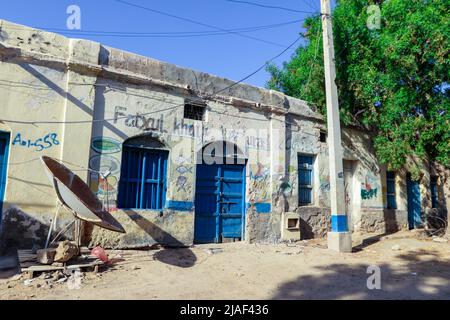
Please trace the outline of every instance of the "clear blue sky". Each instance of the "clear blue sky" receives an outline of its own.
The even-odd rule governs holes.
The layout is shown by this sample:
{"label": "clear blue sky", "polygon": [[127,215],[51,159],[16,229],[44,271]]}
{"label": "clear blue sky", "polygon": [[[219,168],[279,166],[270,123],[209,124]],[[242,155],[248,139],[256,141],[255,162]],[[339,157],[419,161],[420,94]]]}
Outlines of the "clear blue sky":
{"label": "clear blue sky", "polygon": [[[232,34],[183,38],[151,37],[118,37],[90,35],[71,36],[71,37],[90,39],[118,48],[171,63],[235,80],[239,80],[259,67],[270,58],[283,51],[282,47],[253,40]],[[17,23],[40,28],[48,28],[65,29],[67,17],[66,8],[73,3],[81,8],[82,31],[133,32],[177,32],[218,31],[213,29],[123,4],[112,0],[41,0],[37,1],[15,0],[2,7],[0,18]],[[138,5],[194,20],[224,29],[243,28],[276,24],[303,19],[312,14],[254,6],[221,0],[124,0]],[[277,43],[286,47],[294,41],[302,30],[302,22],[244,34]],[[320,0],[247,0],[264,5],[280,6],[299,11],[319,12]],[[263,87],[270,76],[263,70],[245,82]],[[297,45],[275,61],[279,65],[291,56]]]}

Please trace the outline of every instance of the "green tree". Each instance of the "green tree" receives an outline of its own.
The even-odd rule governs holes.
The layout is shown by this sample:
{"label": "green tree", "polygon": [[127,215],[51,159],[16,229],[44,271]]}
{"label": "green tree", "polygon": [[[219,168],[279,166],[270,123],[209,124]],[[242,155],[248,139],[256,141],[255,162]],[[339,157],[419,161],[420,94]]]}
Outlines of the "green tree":
{"label": "green tree", "polygon": [[[338,0],[332,15],[336,56],[337,80],[342,123],[358,125],[373,132],[373,140],[377,154],[381,162],[396,170],[406,166],[408,158],[435,160],[450,168],[450,94],[449,67],[450,0],[382,0],[378,1],[362,0]],[[323,115],[326,111],[321,24],[320,17],[310,17],[304,22],[307,32],[303,35],[306,40],[306,45],[299,47],[289,62],[285,62],[281,68],[272,65],[267,68],[272,76],[266,87],[314,103]],[[370,13],[367,9],[372,4],[378,4],[381,10],[381,24],[379,29],[369,29],[367,23]]]}

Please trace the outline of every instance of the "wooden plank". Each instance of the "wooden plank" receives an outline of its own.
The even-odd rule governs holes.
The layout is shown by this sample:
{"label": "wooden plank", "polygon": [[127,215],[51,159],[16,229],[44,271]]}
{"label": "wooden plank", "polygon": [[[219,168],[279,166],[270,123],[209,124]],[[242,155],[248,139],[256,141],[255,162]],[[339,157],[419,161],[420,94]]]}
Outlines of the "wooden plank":
{"label": "wooden plank", "polygon": [[90,259],[84,262],[80,261],[75,261],[65,266],[40,265],[36,263],[26,268],[21,267],[23,272],[34,270],[32,271],[40,272],[47,271],[45,270],[51,271],[69,269],[92,267],[99,265],[103,265],[104,263],[100,260],[95,258],[95,260]]}

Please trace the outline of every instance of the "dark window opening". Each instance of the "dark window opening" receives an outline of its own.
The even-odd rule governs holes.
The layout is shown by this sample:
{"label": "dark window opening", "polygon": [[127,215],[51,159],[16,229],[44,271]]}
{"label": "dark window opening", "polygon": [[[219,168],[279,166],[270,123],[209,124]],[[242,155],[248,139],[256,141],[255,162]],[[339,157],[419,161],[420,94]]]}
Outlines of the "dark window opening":
{"label": "dark window opening", "polygon": [[325,143],[327,142],[327,133],[324,131],[320,131],[320,142]]}
{"label": "dark window opening", "polygon": [[291,218],[293,219],[288,219],[288,227],[287,225],[288,230],[295,230],[299,228],[299,219],[295,218]]}
{"label": "dark window opening", "polygon": [[432,176],[430,181],[431,197],[432,204],[432,208],[437,208],[438,206],[438,200],[437,183],[438,177],[436,176]]}
{"label": "dark window opening", "polygon": [[186,119],[190,119],[199,121],[203,121],[205,120],[206,108],[206,104],[199,102],[195,101],[187,101],[185,102],[184,111],[184,118]]}

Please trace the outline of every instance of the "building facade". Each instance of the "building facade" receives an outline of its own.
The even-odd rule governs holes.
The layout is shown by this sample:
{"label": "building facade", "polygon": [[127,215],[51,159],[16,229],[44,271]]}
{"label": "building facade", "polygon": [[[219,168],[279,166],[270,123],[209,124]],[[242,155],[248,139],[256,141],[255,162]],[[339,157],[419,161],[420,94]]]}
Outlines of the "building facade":
{"label": "building facade", "polygon": [[[183,246],[199,243],[239,240],[272,242],[291,239],[305,239],[325,236],[330,227],[329,177],[326,128],[323,118],[305,102],[276,92],[243,84],[107,47],[95,42],[69,38],[0,20],[0,200],[2,216],[1,237],[3,244],[23,247],[42,246],[58,203],[57,197],[45,173],[40,157],[46,155],[59,160],[79,175],[127,231],[123,236],[85,225],[85,240],[91,244],[117,248],[145,247],[158,243],[166,245]],[[424,168],[420,182],[413,181],[406,172],[390,172],[376,160],[369,133],[348,127],[343,129],[345,196],[350,230],[356,232],[388,232],[422,226],[424,212],[433,206],[444,212],[449,200],[444,191],[445,176],[437,169]],[[66,211],[58,221],[58,229],[74,218]]]}

